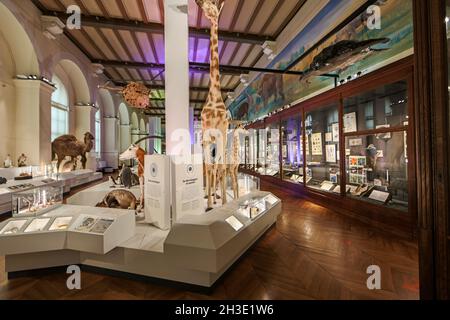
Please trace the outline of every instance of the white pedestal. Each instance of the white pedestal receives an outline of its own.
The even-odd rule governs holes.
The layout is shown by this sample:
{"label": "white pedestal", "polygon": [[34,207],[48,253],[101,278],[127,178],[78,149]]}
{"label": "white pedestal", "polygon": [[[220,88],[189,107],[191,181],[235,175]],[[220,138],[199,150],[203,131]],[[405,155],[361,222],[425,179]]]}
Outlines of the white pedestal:
{"label": "white pedestal", "polygon": [[171,225],[170,182],[170,157],[163,155],[151,155],[145,157],[145,190],[144,194],[145,208],[145,221],[156,226],[163,230],[169,230]]}

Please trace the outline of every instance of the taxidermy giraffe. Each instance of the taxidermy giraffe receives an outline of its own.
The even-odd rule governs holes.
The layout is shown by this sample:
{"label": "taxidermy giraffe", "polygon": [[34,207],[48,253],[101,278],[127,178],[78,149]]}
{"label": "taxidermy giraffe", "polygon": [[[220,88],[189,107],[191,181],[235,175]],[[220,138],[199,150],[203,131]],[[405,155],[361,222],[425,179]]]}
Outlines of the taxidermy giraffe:
{"label": "taxidermy giraffe", "polygon": [[233,191],[235,200],[239,198],[238,172],[239,168],[241,164],[241,134],[248,134],[248,131],[244,127],[243,122],[234,122],[237,123],[236,128],[232,131],[233,135],[233,142],[232,144],[228,167],[228,172],[231,178]]}
{"label": "taxidermy giraffe", "polygon": [[[209,93],[205,104],[201,113],[203,138],[203,146],[205,161],[206,190],[208,199],[207,206],[209,210],[212,206],[212,195],[215,191],[216,181],[220,181],[221,185],[222,199],[222,204],[226,204],[226,157],[227,133],[229,125],[226,107],[222,97],[220,78],[218,45],[219,43],[218,33],[219,27],[219,19],[224,3],[219,0],[195,0],[211,24],[210,63],[210,78]],[[213,157],[212,149],[216,149]]]}

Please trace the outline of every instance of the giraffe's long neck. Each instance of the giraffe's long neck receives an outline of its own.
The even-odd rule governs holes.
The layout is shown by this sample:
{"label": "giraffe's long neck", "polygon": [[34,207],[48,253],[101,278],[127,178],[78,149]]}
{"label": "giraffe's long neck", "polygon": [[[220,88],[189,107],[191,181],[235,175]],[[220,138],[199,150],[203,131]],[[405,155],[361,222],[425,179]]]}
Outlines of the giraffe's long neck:
{"label": "giraffe's long neck", "polygon": [[211,31],[210,56],[210,77],[209,98],[212,102],[219,103],[223,103],[221,92],[220,75],[219,52],[218,48],[219,40],[219,36],[218,32],[219,29],[218,22],[212,22]]}

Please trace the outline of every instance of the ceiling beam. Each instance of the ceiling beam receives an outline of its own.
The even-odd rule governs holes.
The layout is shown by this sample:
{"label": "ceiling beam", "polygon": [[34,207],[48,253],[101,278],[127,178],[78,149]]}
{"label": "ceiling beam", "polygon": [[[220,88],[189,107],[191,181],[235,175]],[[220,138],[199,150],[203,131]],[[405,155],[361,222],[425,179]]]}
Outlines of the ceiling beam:
{"label": "ceiling beam", "polygon": [[[157,34],[164,34],[164,25],[159,23],[125,20],[125,19],[95,16],[82,14],[81,18],[82,26],[83,27],[106,28],[116,30],[123,30],[135,32],[139,32]],[[230,41],[240,43],[244,43],[260,45],[267,41],[275,41],[276,39],[272,36],[238,32],[226,31],[220,31],[219,39],[225,41]],[[206,28],[199,28],[189,27],[189,36],[192,37],[202,39],[210,39],[210,29]],[[68,20],[69,15],[64,12],[48,10],[41,5],[39,7],[41,10],[43,15],[51,16],[55,16],[64,21]],[[37,1],[32,0],[36,4]]]}
{"label": "ceiling beam", "polygon": [[[220,65],[220,70],[222,74],[233,75],[238,76],[242,74],[247,74],[251,72],[265,73],[280,74],[299,75],[303,75],[303,72],[299,71],[286,71],[275,69],[262,68],[252,67],[238,66],[226,65]],[[93,62],[96,63],[101,64],[105,67],[123,68],[140,69],[156,69],[161,70],[165,68],[164,64],[149,63],[141,62],[122,61],[110,60],[97,60]],[[190,67],[191,71],[195,71],[205,73],[210,73],[210,64],[206,63],[190,62]]]}
{"label": "ceiling beam", "polygon": [[[190,99],[190,103],[191,103],[195,104],[200,103],[204,104],[206,101],[206,99],[202,100],[196,99]],[[164,98],[151,98],[150,101],[155,102],[165,102],[166,99]]]}
{"label": "ceiling beam", "polygon": [[[143,81],[142,80],[120,79],[112,79],[114,80],[110,80],[117,86],[124,86],[131,82],[139,82],[149,86],[154,90],[165,90],[165,85],[161,84],[154,84],[154,81],[147,80]],[[209,92],[209,87],[190,87],[189,89],[190,91],[199,92]],[[223,88],[221,89],[223,93],[230,93],[234,92],[234,88]]]}

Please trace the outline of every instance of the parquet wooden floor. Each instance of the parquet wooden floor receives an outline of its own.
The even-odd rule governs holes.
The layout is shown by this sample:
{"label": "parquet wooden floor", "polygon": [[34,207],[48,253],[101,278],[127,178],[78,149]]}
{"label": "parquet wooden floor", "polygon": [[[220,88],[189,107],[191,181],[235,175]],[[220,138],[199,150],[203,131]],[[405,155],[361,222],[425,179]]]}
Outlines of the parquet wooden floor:
{"label": "parquet wooden floor", "polygon": [[[62,272],[39,276],[7,280],[4,271],[4,258],[0,256],[0,299],[322,299],[419,299],[418,250],[416,243],[381,234],[370,228],[332,211],[278,190],[270,190],[283,199],[283,212],[274,228],[268,231],[230,271],[224,276],[210,295],[199,294],[166,286],[86,272],[82,272],[82,291],[69,291],[66,287],[67,275]],[[382,289],[377,291],[369,291],[366,286],[367,277],[366,270],[369,265],[377,265],[381,267],[382,277]]]}

